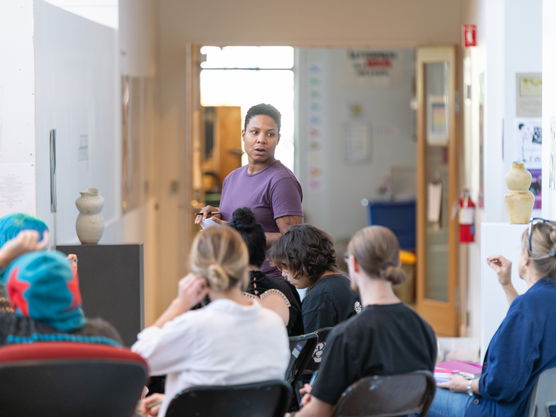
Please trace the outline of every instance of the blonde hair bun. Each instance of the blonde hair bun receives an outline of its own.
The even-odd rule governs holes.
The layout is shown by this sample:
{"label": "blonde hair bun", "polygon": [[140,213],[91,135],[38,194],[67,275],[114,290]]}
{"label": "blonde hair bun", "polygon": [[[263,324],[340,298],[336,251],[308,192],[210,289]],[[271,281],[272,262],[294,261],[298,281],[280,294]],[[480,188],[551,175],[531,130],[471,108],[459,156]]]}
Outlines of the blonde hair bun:
{"label": "blonde hair bun", "polygon": [[208,265],[207,274],[207,280],[209,281],[209,285],[213,288],[220,291],[225,291],[229,286],[229,279],[228,275],[220,265],[216,264]]}
{"label": "blonde hair bun", "polygon": [[190,261],[192,272],[206,278],[211,288],[216,291],[225,292],[234,287],[244,288],[247,284],[248,280],[248,267],[249,255],[245,244],[239,233],[231,227],[212,227],[198,233],[193,242],[190,257]]}

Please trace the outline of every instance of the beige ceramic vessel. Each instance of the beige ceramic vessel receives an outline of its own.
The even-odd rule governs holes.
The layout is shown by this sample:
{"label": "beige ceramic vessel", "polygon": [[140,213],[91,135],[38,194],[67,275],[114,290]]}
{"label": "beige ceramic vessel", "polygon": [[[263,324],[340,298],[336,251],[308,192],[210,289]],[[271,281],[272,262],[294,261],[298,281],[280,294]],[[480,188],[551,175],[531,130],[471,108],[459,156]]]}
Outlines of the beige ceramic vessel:
{"label": "beige ceramic vessel", "polygon": [[524,164],[516,162],[512,162],[512,167],[505,176],[506,183],[509,190],[505,195],[505,203],[510,224],[524,224],[528,223],[533,209],[534,201],[534,195],[529,190],[532,177],[530,172],[524,168]]}
{"label": "beige ceramic vessel", "polygon": [[102,236],[104,229],[104,221],[102,216],[100,213],[103,207],[104,199],[100,194],[98,188],[88,188],[80,192],[81,196],[76,201],[76,205],[79,211],[76,224],[76,229],[77,235],[82,244],[96,244]]}

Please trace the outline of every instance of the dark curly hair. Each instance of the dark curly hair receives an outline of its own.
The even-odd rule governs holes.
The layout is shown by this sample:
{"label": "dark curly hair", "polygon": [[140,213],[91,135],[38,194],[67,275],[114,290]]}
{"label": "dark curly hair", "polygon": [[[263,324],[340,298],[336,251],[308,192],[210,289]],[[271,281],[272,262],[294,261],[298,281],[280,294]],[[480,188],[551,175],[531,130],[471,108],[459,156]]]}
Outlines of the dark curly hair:
{"label": "dark curly hair", "polygon": [[256,222],[254,214],[248,207],[235,209],[232,215],[232,220],[229,224],[230,226],[239,232],[248,249],[249,255],[249,264],[259,267],[264,263],[266,247],[266,238],[262,226]]}
{"label": "dark curly hair", "polygon": [[272,118],[276,124],[278,133],[280,132],[281,124],[281,114],[273,105],[261,103],[253,106],[249,108],[246,114],[244,122],[244,130],[246,130],[250,119],[256,116],[260,115],[264,115],[268,116]]}
{"label": "dark curly hair", "polygon": [[288,231],[270,248],[267,254],[270,262],[280,269],[284,269],[292,273],[294,279],[298,279],[303,276],[307,278],[312,286],[326,271],[335,271],[337,268],[335,252],[334,246],[331,238],[323,231],[309,224],[302,224],[290,227]]}

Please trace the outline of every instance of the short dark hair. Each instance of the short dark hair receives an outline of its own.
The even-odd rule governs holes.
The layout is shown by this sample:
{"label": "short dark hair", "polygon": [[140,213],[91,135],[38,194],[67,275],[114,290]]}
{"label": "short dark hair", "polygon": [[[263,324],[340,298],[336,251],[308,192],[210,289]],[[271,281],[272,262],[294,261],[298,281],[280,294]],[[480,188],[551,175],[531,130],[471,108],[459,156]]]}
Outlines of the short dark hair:
{"label": "short dark hair", "polygon": [[303,224],[290,227],[288,231],[269,249],[267,255],[271,263],[280,269],[285,269],[293,274],[293,278],[297,279],[302,276],[306,277],[312,285],[327,271],[333,271],[337,269],[336,259],[334,246],[332,240],[328,234],[314,226],[309,224]]}
{"label": "short dark hair", "polygon": [[260,224],[257,223],[253,212],[248,207],[235,209],[232,215],[232,220],[229,224],[230,226],[239,232],[247,247],[249,254],[249,264],[259,267],[264,263],[266,248],[266,239],[263,228]]}
{"label": "short dark hair", "polygon": [[252,106],[247,112],[244,122],[244,130],[247,129],[247,126],[251,118],[260,115],[265,115],[271,117],[277,125],[278,134],[280,132],[281,124],[281,113],[273,106],[269,104],[262,103]]}

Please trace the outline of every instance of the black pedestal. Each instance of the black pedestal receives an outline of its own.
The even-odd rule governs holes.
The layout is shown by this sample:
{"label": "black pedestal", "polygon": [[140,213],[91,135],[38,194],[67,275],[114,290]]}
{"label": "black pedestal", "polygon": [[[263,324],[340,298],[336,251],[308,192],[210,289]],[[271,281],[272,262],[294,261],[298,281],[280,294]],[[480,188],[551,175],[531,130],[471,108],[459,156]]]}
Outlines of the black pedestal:
{"label": "black pedestal", "polygon": [[137,334],[144,326],[143,307],[143,244],[123,244],[121,245],[65,245],[57,246],[58,250],[66,254],[72,253],[77,254],[80,285],[85,315],[90,318],[101,317],[116,327],[126,345],[129,346],[135,342]]}

